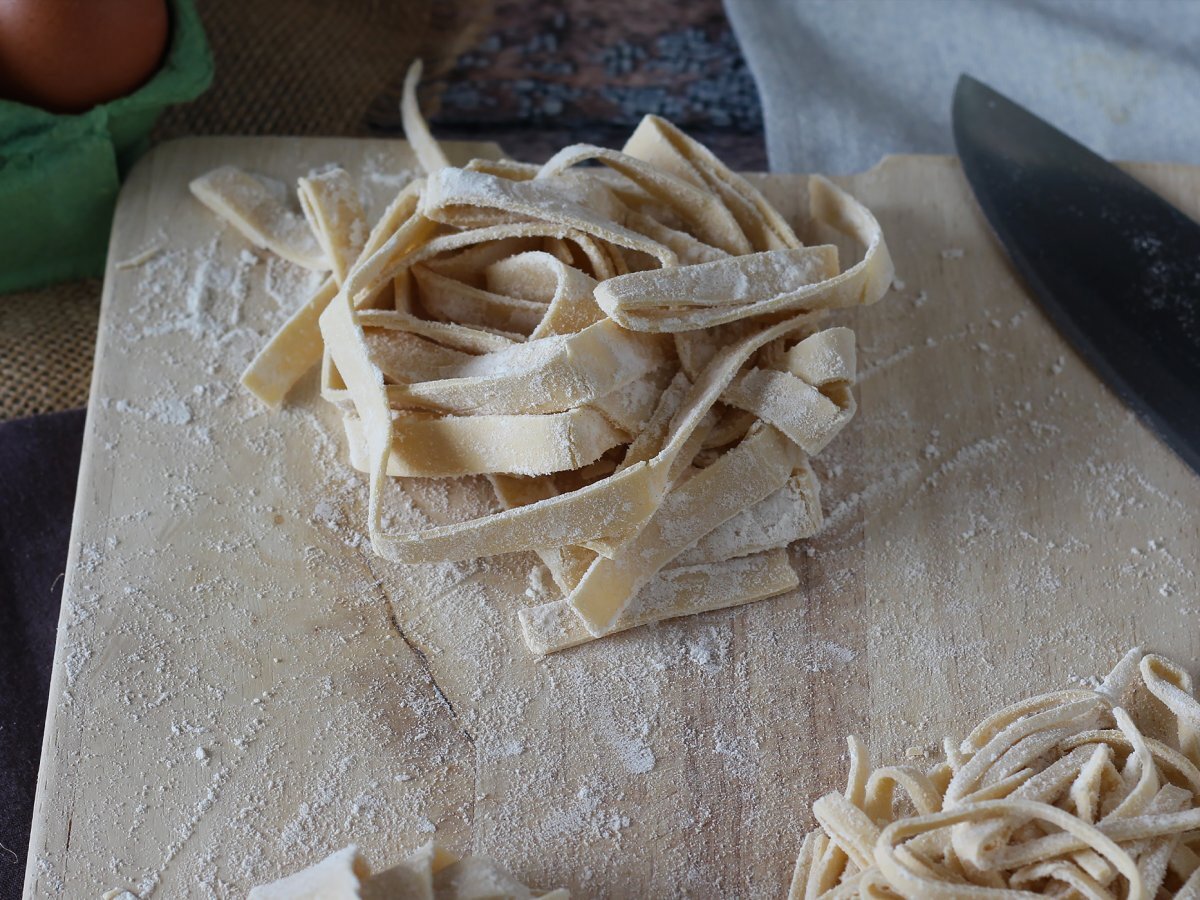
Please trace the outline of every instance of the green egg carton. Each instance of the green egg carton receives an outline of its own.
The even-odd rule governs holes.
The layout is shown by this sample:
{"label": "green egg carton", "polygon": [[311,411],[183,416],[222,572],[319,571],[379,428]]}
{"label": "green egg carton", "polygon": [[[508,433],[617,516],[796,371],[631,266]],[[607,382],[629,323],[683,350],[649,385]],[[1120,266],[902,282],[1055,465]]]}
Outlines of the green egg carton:
{"label": "green egg carton", "polygon": [[161,68],[137,91],[80,114],[60,115],[14,101],[0,100],[0,293],[33,288],[57,281],[103,274],[112,216],[121,178],[149,145],[149,134],[161,112],[170,105],[194,99],[210,85],[214,74],[212,56],[192,0],[169,0],[171,29],[170,40]]}

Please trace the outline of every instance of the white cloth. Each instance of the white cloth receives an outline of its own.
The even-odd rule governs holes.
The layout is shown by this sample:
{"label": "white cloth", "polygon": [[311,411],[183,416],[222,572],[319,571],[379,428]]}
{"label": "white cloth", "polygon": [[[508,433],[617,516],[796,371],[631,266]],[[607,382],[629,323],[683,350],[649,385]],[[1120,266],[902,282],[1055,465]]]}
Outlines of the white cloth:
{"label": "white cloth", "polygon": [[987,83],[1108,158],[1200,163],[1200,0],[725,0],[728,12],[761,93],[770,167],[776,171],[847,173],[868,169],[888,153],[954,153],[950,124],[950,105],[957,76],[964,71]]}

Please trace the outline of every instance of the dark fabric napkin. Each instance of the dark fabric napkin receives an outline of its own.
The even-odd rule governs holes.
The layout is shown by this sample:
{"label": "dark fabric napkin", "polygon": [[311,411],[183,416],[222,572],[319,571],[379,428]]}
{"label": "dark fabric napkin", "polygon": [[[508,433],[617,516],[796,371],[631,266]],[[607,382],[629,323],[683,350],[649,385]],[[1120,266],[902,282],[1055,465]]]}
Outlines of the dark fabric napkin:
{"label": "dark fabric napkin", "polygon": [[83,409],[0,423],[0,899],[7,900],[21,896],[59,610],[85,419]]}

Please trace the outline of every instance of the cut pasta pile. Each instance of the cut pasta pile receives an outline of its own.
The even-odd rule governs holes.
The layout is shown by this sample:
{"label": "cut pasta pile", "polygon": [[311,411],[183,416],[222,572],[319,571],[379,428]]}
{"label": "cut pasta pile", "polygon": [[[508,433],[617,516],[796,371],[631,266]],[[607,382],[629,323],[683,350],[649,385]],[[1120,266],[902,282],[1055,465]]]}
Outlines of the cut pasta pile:
{"label": "cut pasta pile", "polygon": [[[888,289],[894,272],[879,225],[867,209],[824,178],[810,180],[810,218],[861,244],[863,259],[844,269],[834,245],[806,246],[757,189],[672,125],[648,115],[620,151],[585,145],[568,146],[542,166],[481,159],[453,168],[416,110],[416,67],[405,84],[404,127],[426,175],[405,187],[370,230],[349,175],[338,167],[299,180],[300,215],[291,212],[260,178],[223,168],[193,181],[192,193],[255,243],[327,277],[251,364],[242,382],[267,404],[278,405],[298,378],[320,359],[322,395],[342,411],[351,463],[370,476],[369,533],[376,553],[398,563],[453,561],[532,549],[543,559],[564,597],[521,612],[527,642],[535,652],[548,653],[635,625],[777,595],[799,584],[783,551],[822,526],[818,482],[809,464],[854,414],[855,341],[849,329],[822,325],[830,309],[877,302]],[[384,497],[391,477],[490,478],[500,510],[469,521],[399,532],[384,527]]]}
{"label": "cut pasta pile", "polygon": [[431,842],[410,856],[408,860],[374,875],[355,845],[350,845],[309,868],[270,884],[254,888],[249,895],[249,900],[533,900],[568,900],[570,894],[564,889],[543,893],[535,893],[512,877],[505,869],[487,857],[471,856],[461,859]]}
{"label": "cut pasta pile", "polygon": [[1016,703],[983,720],[960,745],[945,742],[946,758],[927,772],[906,764],[870,770],[862,743],[850,739],[850,772],[846,791],[821,797],[812,807],[820,828],[805,837],[795,870],[789,898],[983,898],[1050,896],[1069,898],[1200,898],[1200,709],[1188,674],[1167,659],[1132,650],[1096,690],[1060,690]]}

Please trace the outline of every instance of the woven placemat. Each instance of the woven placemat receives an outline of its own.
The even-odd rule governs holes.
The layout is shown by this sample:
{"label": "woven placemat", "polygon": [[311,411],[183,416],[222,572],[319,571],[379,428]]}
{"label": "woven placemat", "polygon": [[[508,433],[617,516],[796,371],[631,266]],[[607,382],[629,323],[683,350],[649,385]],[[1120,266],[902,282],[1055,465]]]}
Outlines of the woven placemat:
{"label": "woven placemat", "polygon": [[[167,111],[152,134],[156,141],[193,134],[396,135],[396,100],[405,69],[417,55],[425,60],[429,83],[421,101],[441,136],[497,140],[512,156],[537,161],[568,142],[619,142],[643,112],[663,113],[692,130],[737,168],[760,169],[765,165],[757,96],[718,0],[259,0],[196,0],[217,64],[214,86],[197,101]],[[91,279],[0,298],[0,420],[79,407],[87,403],[101,290],[100,282]]]}
{"label": "woven placemat", "polygon": [[101,283],[93,278],[41,290],[0,296],[0,419],[10,419],[79,407],[87,402],[98,318]]}

